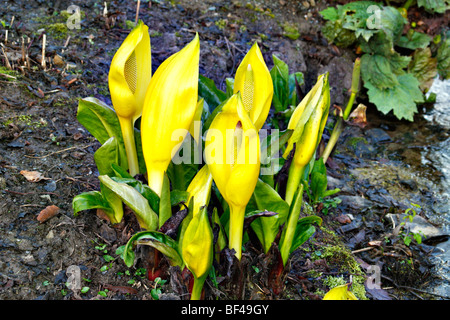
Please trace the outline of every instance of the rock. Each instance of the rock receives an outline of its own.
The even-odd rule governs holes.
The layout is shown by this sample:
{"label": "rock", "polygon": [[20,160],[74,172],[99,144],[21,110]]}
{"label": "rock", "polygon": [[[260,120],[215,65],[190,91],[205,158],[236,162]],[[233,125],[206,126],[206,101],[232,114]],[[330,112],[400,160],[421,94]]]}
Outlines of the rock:
{"label": "rock", "polygon": [[401,213],[403,214],[387,214],[386,217],[392,220],[394,224],[394,228],[401,224],[401,223],[405,223],[405,227],[410,231],[408,232],[416,233],[420,234],[426,238],[436,237],[441,236],[446,236],[445,232],[433,225],[424,218],[418,215],[414,216],[413,221],[409,222],[408,215]]}
{"label": "rock", "polygon": [[368,141],[372,144],[384,143],[391,142],[392,140],[388,133],[387,133],[383,130],[379,128],[372,128],[365,131],[365,137],[366,135]]}
{"label": "rock", "polygon": [[359,196],[341,195],[339,195],[339,197],[342,201],[341,205],[346,205],[355,210],[359,210],[359,211],[367,209],[373,206],[373,202],[367,199],[363,198]]}

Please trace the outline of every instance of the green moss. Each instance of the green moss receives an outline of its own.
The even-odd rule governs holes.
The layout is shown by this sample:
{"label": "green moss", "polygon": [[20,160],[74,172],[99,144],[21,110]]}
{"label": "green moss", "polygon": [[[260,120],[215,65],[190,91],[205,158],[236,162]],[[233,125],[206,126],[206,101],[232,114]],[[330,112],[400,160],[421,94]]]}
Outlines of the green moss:
{"label": "green moss", "polygon": [[8,119],[2,123],[3,126],[7,126],[12,123],[21,124],[23,124],[32,128],[39,128],[47,126],[47,122],[43,119],[37,120],[39,121],[33,120],[33,119],[31,115],[18,115],[20,116],[15,116]]}
{"label": "green moss", "polygon": [[300,36],[298,29],[295,24],[290,23],[286,22],[282,27],[283,27],[284,33],[285,36],[293,40],[297,40]]}
{"label": "green moss", "polygon": [[357,145],[357,144],[361,142],[361,143],[368,144],[368,142],[365,138],[361,137],[351,137],[346,140],[346,144],[351,147],[355,148]]}
{"label": "green moss", "polygon": [[216,21],[215,24],[220,30],[222,30],[227,26],[228,22],[226,19],[220,19]]}
{"label": "green moss", "polygon": [[56,23],[46,26],[46,30],[47,30],[49,35],[52,37],[57,40],[66,39],[67,37],[68,29],[66,24],[62,23]]}

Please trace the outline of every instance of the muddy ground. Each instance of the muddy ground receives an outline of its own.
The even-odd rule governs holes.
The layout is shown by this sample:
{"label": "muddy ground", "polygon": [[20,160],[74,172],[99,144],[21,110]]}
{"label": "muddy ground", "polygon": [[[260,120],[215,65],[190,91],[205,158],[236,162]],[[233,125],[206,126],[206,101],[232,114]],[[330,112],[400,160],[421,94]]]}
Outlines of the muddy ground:
{"label": "muddy ground", "polygon": [[[100,189],[93,154],[100,145],[76,120],[77,100],[91,95],[110,103],[107,82],[109,64],[115,51],[126,36],[135,17],[136,1],[109,1],[104,16],[104,1],[6,1],[1,10],[0,19],[9,23],[14,15],[13,27],[9,29],[7,43],[3,27],[0,37],[13,72],[8,70],[5,57],[1,54],[0,96],[0,299],[50,299],[153,299],[150,290],[156,287],[161,289],[160,299],[185,299],[169,280],[161,286],[147,279],[141,265],[128,269],[114,251],[130,237],[130,230],[115,228],[91,211],[74,217],[71,205],[73,196],[83,192]],[[433,279],[432,266],[428,260],[433,245],[406,246],[392,235],[392,221],[386,215],[402,213],[412,200],[426,209],[428,204],[435,202],[434,195],[421,183],[382,168],[387,161],[407,158],[403,151],[388,149],[394,140],[389,134],[390,128],[407,124],[369,110],[367,128],[346,128],[329,166],[329,186],[341,188],[340,203],[331,201],[329,213],[318,212],[324,219],[324,226],[293,256],[284,279],[286,289],[279,295],[273,295],[264,272],[264,264],[255,248],[248,247],[247,284],[240,299],[320,299],[335,277],[341,277],[345,282],[366,277],[371,266],[380,266],[382,289],[369,288],[358,292],[360,298],[377,299],[439,299],[443,297],[424,294],[425,288]],[[332,104],[344,105],[351,80],[351,67],[356,54],[329,45],[320,33],[321,21],[318,11],[328,5],[322,1],[221,1],[185,1],[146,1],[141,4],[139,16],[150,28],[153,71],[168,57],[179,50],[199,31],[201,42],[200,74],[214,80],[219,88],[225,89],[225,78],[234,76],[238,64],[254,41],[258,41],[268,66],[272,67],[272,53],[287,62],[292,72],[299,71],[305,74],[305,91],[312,86],[318,74],[330,71]],[[71,16],[63,13],[73,3],[81,8],[80,29],[68,30],[66,23]],[[83,291],[67,288],[69,266],[79,266]],[[236,297],[208,282],[206,286],[206,298],[231,299]],[[52,204],[60,208],[55,216],[43,222],[37,221],[38,214]],[[22,67],[22,37],[29,57],[30,68]],[[45,32],[47,40],[45,69],[42,65],[42,36]],[[301,36],[291,40],[293,25]],[[34,180],[25,174],[36,170]],[[374,175],[375,170],[385,173]]]}

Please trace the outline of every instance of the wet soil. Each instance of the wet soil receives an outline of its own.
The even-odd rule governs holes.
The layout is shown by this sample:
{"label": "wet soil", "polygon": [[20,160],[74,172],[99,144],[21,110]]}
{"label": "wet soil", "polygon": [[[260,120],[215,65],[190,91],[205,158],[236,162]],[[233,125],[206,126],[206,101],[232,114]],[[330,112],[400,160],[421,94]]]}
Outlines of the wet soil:
{"label": "wet soil", "polygon": [[[136,2],[110,1],[105,14],[103,1],[7,1],[0,14],[0,20],[10,23],[14,15],[13,27],[3,27],[0,38],[13,73],[8,69],[5,56],[1,54],[0,92],[0,300],[35,299],[153,299],[150,290],[156,287],[161,288],[160,299],[186,299],[175,287],[174,276],[161,286],[148,279],[140,264],[128,269],[114,251],[126,242],[133,231],[123,226],[113,227],[94,212],[87,212],[75,217],[71,206],[73,196],[83,192],[99,189],[98,174],[93,158],[94,153],[101,145],[76,121],[77,99],[94,96],[110,104],[107,82],[109,64],[115,51],[126,36],[135,17]],[[359,298],[390,299],[442,298],[434,295],[424,295],[422,288],[434,277],[427,257],[433,246],[406,246],[394,235],[389,213],[402,214],[412,200],[425,208],[436,200],[426,185],[383,169],[391,154],[387,147],[394,141],[375,110],[368,113],[369,126],[365,128],[349,127],[343,133],[337,150],[328,163],[330,188],[341,187],[340,203],[330,201],[330,212],[317,211],[324,219],[324,225],[292,258],[283,279],[286,290],[275,296],[267,277],[267,262],[251,244],[246,250],[246,286],[242,289],[240,299],[319,299],[329,288],[325,280],[340,276],[346,283],[359,276],[365,278],[370,271],[370,266],[378,266],[382,272],[382,289],[368,287]],[[299,1],[186,1],[142,1],[139,16],[149,27],[152,45],[152,66],[154,71],[167,57],[179,50],[199,31],[201,42],[200,74],[214,80],[219,88],[225,90],[225,79],[233,76],[240,61],[254,41],[258,41],[269,68],[273,66],[272,53],[287,62],[291,71],[304,72],[306,92],[313,85],[318,74],[330,71],[332,104],[343,105],[348,97],[346,89],[350,87],[351,69],[356,54],[329,45],[320,33],[321,20],[317,12],[327,4],[318,1],[304,5]],[[80,29],[68,30],[66,23],[70,16],[62,13],[75,3],[81,10]],[[207,282],[206,298],[235,299],[231,292]],[[70,266],[78,266],[81,271],[81,290],[72,290],[67,287]],[[58,206],[55,215],[44,221],[37,220],[39,213],[52,205]],[[42,39],[45,32],[46,38],[45,67],[42,66]],[[27,68],[22,53],[22,38],[24,48],[29,58]],[[298,38],[292,39],[292,26],[298,29]],[[389,119],[393,126],[409,124]],[[373,172],[384,172],[375,180]],[[35,172],[32,180],[26,172]],[[4,29],[9,30],[6,42]]]}

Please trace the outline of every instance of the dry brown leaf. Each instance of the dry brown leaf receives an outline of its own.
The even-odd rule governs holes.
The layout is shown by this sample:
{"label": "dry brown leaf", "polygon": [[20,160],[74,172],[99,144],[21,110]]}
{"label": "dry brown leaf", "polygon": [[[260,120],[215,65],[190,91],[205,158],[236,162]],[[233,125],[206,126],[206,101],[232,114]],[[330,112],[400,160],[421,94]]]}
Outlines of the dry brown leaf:
{"label": "dry brown leaf", "polygon": [[53,217],[59,213],[60,208],[54,205],[50,205],[52,206],[48,206],[40,212],[37,218],[37,220],[41,223],[42,223]]}
{"label": "dry brown leaf", "polygon": [[42,180],[46,180],[50,179],[43,176],[42,173],[41,173],[37,171],[31,171],[23,170],[19,172],[30,182],[38,182]]}

